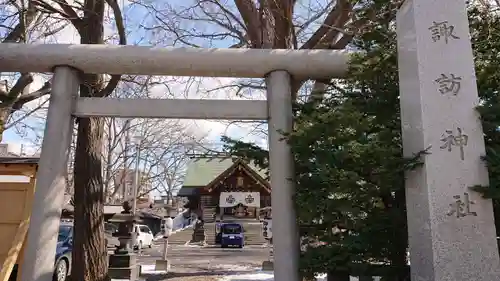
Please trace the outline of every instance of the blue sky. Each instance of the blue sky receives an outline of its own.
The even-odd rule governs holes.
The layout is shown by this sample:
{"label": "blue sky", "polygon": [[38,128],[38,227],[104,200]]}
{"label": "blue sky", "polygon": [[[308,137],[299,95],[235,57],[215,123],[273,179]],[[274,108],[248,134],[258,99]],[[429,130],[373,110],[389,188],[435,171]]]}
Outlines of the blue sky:
{"label": "blue sky", "polygon": [[13,131],[15,130],[8,130],[3,134],[3,138],[5,142],[19,142],[23,141],[23,138],[18,135],[18,134]]}

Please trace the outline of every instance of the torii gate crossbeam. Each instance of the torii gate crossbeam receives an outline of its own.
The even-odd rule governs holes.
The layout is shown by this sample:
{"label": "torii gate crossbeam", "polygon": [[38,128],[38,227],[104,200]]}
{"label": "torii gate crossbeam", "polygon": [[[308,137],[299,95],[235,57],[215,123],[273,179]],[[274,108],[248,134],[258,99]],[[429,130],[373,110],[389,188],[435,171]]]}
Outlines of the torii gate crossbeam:
{"label": "torii gate crossbeam", "polygon": [[[293,159],[289,148],[278,131],[291,132],[293,122],[290,83],[292,77],[299,79],[327,79],[341,76],[346,73],[349,56],[345,51],[323,50],[218,49],[164,48],[136,46],[84,45],[43,44],[37,45],[13,44],[0,44],[0,72],[54,72],[54,76],[40,162],[24,264],[22,268],[22,279],[28,281],[51,281],[60,215],[63,202],[65,170],[69,152],[74,117],[95,116],[163,118],[269,120],[269,140],[274,236],[280,238],[274,240],[275,266],[275,281],[298,281],[299,238],[292,198],[295,186],[289,179],[293,177]],[[100,98],[78,98],[79,72],[102,74],[126,74],[225,77],[266,78],[268,101],[186,100],[127,100]]]}

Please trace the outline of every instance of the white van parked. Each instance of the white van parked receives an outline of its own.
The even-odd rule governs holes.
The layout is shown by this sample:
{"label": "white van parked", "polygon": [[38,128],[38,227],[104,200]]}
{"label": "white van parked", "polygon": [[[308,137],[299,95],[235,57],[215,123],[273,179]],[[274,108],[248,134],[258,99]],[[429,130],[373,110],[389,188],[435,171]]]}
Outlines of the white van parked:
{"label": "white van parked", "polygon": [[143,249],[141,248],[147,247],[151,248],[153,243],[154,239],[153,233],[147,225],[136,225],[134,231],[136,235],[136,239],[137,243],[134,247],[134,248],[138,248]]}

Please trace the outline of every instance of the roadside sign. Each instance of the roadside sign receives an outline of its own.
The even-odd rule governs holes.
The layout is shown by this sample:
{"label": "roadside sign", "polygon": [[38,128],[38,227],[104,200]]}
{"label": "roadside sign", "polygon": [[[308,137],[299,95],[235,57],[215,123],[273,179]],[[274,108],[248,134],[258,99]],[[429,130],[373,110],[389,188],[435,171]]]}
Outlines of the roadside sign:
{"label": "roadside sign", "polygon": [[172,233],[173,226],[173,222],[172,218],[168,217],[165,217],[163,221],[161,227],[161,229],[163,233],[164,238],[168,238]]}
{"label": "roadside sign", "polygon": [[263,237],[267,239],[271,239],[272,237],[272,219],[264,219],[263,222]]}

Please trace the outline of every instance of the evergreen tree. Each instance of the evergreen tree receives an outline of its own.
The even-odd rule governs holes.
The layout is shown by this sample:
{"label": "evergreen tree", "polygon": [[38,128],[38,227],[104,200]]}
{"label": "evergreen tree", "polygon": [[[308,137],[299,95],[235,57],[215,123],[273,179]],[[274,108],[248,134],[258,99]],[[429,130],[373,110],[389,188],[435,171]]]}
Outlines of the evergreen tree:
{"label": "evergreen tree", "polygon": [[500,17],[498,13],[482,9],[474,8],[469,11],[469,15],[471,34],[474,53],[478,91],[481,102],[478,108],[481,118],[485,139],[487,153],[485,159],[488,168],[490,183],[488,187],[475,187],[476,190],[484,193],[485,197],[493,199],[495,216],[495,223],[498,237],[500,233],[500,129],[500,72],[498,71],[500,67],[500,58],[498,55],[500,51]]}
{"label": "evergreen tree", "polygon": [[[404,280],[408,277],[407,258],[407,236],[404,182],[404,172],[417,167],[422,152],[411,159],[403,159],[402,148],[396,44],[394,21],[378,25],[354,40],[353,46],[362,51],[362,55],[353,59],[348,78],[333,81],[324,99],[295,105],[295,131],[287,136],[295,158],[297,219],[302,229],[303,244],[307,246],[302,253],[301,270],[305,276],[312,277],[315,273],[328,272],[333,276],[343,276],[353,273],[361,275],[391,276],[391,280]],[[500,19],[497,14],[474,8],[470,9],[471,31],[475,55],[479,94],[482,101],[480,108],[487,147],[486,159],[490,174],[490,187],[475,187],[495,200],[495,210],[500,216],[500,129],[500,108],[499,103],[500,75],[498,71],[500,43]],[[239,156],[256,160],[261,167],[267,167],[268,153],[257,146],[224,138],[226,151]]]}
{"label": "evergreen tree", "polygon": [[[356,47],[365,51],[364,55],[355,59],[348,79],[343,79],[334,83],[324,99],[295,105],[295,131],[288,136],[294,156],[297,187],[296,200],[298,212],[298,220],[302,230],[303,244],[308,245],[302,255],[301,263],[304,275],[310,277],[317,273],[326,271],[333,275],[348,275],[352,272],[369,275],[391,275],[406,276],[406,257],[407,239],[404,188],[404,171],[413,167],[417,162],[415,158],[409,161],[402,158],[399,112],[395,35],[386,24],[355,40]],[[258,160],[262,164],[267,163],[267,152],[253,145],[225,139],[227,151],[240,156]],[[389,268],[369,266],[374,262],[393,265]]]}
{"label": "evergreen tree", "polygon": [[[381,24],[353,42],[357,48],[363,51],[363,55],[353,59],[348,77],[333,84],[328,96],[319,104],[308,103],[298,106],[294,131],[289,137],[295,157],[297,188],[296,202],[298,207],[299,223],[303,226],[307,226],[306,243],[311,244],[316,240],[327,243],[322,245],[308,248],[303,254],[303,271],[310,276],[314,273],[328,271],[331,275],[344,276],[352,273],[361,275],[392,276],[402,281],[408,274],[406,257],[407,243],[406,216],[404,190],[404,172],[418,165],[419,154],[412,159],[402,158],[396,42],[394,30],[390,24]],[[385,266],[373,266],[374,262]]]}

